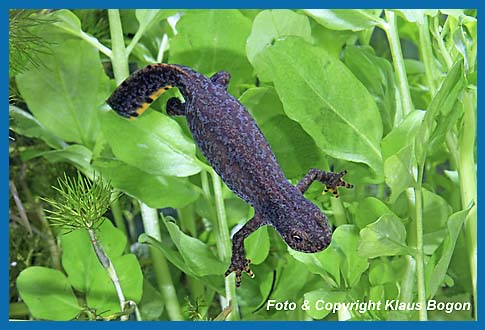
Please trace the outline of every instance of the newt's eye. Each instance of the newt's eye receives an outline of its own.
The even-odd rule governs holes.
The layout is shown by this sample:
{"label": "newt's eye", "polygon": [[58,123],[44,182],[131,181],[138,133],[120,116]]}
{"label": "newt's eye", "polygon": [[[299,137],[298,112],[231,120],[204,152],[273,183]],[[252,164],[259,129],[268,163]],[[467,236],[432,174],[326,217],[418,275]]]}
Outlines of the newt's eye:
{"label": "newt's eye", "polygon": [[303,239],[298,234],[294,234],[291,236],[293,237],[291,238],[297,242],[302,242]]}

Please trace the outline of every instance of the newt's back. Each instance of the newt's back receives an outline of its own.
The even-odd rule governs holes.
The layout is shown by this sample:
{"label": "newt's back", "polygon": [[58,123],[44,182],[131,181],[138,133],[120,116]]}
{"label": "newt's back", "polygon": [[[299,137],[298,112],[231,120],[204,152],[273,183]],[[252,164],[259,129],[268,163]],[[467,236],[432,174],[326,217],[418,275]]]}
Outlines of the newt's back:
{"label": "newt's back", "polygon": [[188,123],[197,144],[214,169],[219,174],[230,189],[254,207],[263,206],[262,204],[269,196],[283,190],[281,186],[289,184],[284,175],[268,143],[254,120],[245,108],[231,95],[226,91],[224,86],[215,84],[208,80],[199,87],[190,88],[192,97],[188,96],[186,111]]}

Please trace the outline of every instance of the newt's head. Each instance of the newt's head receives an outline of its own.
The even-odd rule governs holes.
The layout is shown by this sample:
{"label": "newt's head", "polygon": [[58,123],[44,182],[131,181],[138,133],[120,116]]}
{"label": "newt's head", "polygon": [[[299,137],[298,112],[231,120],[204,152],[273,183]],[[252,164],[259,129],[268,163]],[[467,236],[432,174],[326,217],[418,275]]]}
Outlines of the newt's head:
{"label": "newt's head", "polygon": [[277,223],[275,227],[285,241],[292,249],[303,252],[310,253],[318,252],[323,250],[330,244],[332,236],[332,230],[325,215],[321,212],[319,208],[305,198],[305,202],[301,204],[296,208],[286,209],[285,219]]}

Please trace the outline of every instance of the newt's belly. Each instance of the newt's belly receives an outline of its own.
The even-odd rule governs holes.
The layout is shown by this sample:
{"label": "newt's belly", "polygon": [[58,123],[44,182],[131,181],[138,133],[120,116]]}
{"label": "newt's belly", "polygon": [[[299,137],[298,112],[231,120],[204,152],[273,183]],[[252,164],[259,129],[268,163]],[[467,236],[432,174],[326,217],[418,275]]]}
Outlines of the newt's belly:
{"label": "newt's belly", "polygon": [[289,184],[282,171],[267,141],[254,120],[243,106],[233,97],[227,93],[222,96],[205,98],[199,97],[191,101],[186,116],[195,141],[202,152],[215,171],[219,174],[228,187],[248,203],[254,207],[262,206],[270,195],[282,190],[280,186]]}

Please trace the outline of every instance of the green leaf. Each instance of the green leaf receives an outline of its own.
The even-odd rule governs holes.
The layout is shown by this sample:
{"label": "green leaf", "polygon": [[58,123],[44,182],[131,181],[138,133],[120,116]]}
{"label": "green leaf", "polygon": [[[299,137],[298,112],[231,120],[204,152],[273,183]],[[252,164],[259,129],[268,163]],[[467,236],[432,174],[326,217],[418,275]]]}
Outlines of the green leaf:
{"label": "green leaf", "polygon": [[258,229],[249,236],[244,242],[246,250],[247,257],[251,260],[251,263],[256,265],[262,263],[267,257],[269,253],[270,246],[270,242],[268,233],[266,225]]}
{"label": "green leaf", "polygon": [[312,17],[319,23],[327,28],[334,30],[346,30],[359,31],[373,27],[383,22],[379,17],[381,10],[362,10],[336,9],[332,10],[324,9],[309,9],[302,11]]}
{"label": "green leaf", "polygon": [[416,165],[414,157],[414,146],[410,145],[402,149],[397,153],[387,158],[384,163],[384,168],[385,180],[391,190],[391,195],[388,201],[392,204],[394,203],[401,193],[410,187],[415,187],[417,183],[415,172]]}
{"label": "green leaf", "polygon": [[102,174],[105,178],[109,179],[112,186],[135,198],[140,200],[152,208],[162,208],[167,207],[180,208],[194,202],[199,197],[199,189],[186,178],[179,178],[167,176],[149,174],[135,167],[115,159],[97,158],[93,163],[94,168]]}
{"label": "green leaf", "polygon": [[[463,64],[463,59],[458,59],[450,70],[446,76],[432,100],[426,112],[423,122],[416,139],[416,157],[419,164],[423,164],[427,153],[431,154],[437,150],[439,145],[444,141],[447,131],[438,128],[441,125],[449,126],[446,121],[452,110],[459,111],[461,107],[455,108],[454,106],[466,86],[466,81],[464,77]],[[456,120],[458,116],[451,116]]]}
{"label": "green leaf", "polygon": [[[114,284],[108,275],[106,270],[101,267],[96,267],[92,269],[90,276],[94,279],[91,284],[86,296],[88,306],[96,308],[99,311],[104,311],[103,316],[106,317],[121,312],[119,300]],[[143,275],[140,266],[136,257],[133,253],[121,256],[115,257],[111,259],[118,276],[123,294],[126,300],[132,300],[137,303],[142,299]]]}
{"label": "green leaf", "polygon": [[[223,278],[219,272],[217,275],[212,275],[200,277],[188,264],[180,252],[172,248],[172,245],[166,242],[162,242],[157,240],[150,236],[145,234],[141,234],[138,239],[139,242],[143,244],[148,244],[156,248],[163,253],[167,260],[184,273],[199,279],[205,283],[208,287],[216,291],[220,292],[224,292],[224,285]],[[217,266],[219,270],[226,269],[221,266]],[[204,254],[204,251],[201,253]],[[209,262],[212,264],[212,261]]]}
{"label": "green leaf", "polygon": [[33,138],[37,138],[41,139],[45,142],[51,147],[57,149],[63,148],[68,145],[59,138],[53,134],[45,127],[34,117],[29,113],[13,105],[9,105],[9,128],[18,134]]}
{"label": "green leaf", "polygon": [[144,30],[157,19],[160,14],[164,14],[158,9],[159,10],[149,9],[136,9],[135,12],[136,17],[139,23],[139,28],[140,30]]}
{"label": "green leaf", "polygon": [[368,47],[358,47],[349,45],[345,48],[344,59],[344,63],[362,83],[373,97],[379,109],[381,115],[384,131],[384,135],[394,127],[395,116],[397,111],[401,111],[398,107],[396,100],[397,90],[394,73],[391,63],[386,59],[376,56],[372,48]]}
{"label": "green leaf", "polygon": [[440,244],[444,238],[446,234],[447,220],[452,212],[452,208],[444,198],[439,195],[424,189],[422,193],[423,199],[423,221],[424,243],[424,252],[428,255],[432,254]]}
{"label": "green leaf", "polygon": [[180,252],[172,248],[168,243],[161,241],[157,240],[154,238],[146,234],[141,234],[138,239],[139,243],[145,244],[149,244],[149,245],[154,247],[161,251],[168,261],[183,272],[187,274],[192,276],[197,277],[197,276],[189,267],[183,258]]}
{"label": "green leaf", "polygon": [[96,38],[84,32],[81,27],[81,23],[78,17],[74,13],[69,10],[63,9],[55,11],[52,15],[52,18],[54,21],[53,25],[68,33],[81,38],[84,38],[93,42],[97,43],[98,41]]}
{"label": "green leaf", "polygon": [[283,9],[279,9],[275,10],[265,10],[259,13],[255,18],[252,25],[252,29],[246,44],[246,51],[248,59],[252,63],[256,55],[276,40],[288,36],[297,36],[301,37],[307,41],[312,42],[310,25],[307,17],[296,13],[294,11]]}
{"label": "green leaf", "polygon": [[426,16],[435,16],[439,13],[437,9],[410,9],[408,10],[401,9],[397,10],[393,10],[399,14],[409,22],[421,24],[423,24]]}
{"label": "green leaf", "polygon": [[359,238],[359,232],[357,227],[353,225],[340,225],[334,232],[332,238],[332,243],[337,250],[343,253],[344,257],[340,263],[341,272],[345,279],[348,286],[352,287],[358,283],[362,274],[366,271],[369,265],[368,261],[357,253],[360,239]]}
{"label": "green leaf", "polygon": [[313,36],[313,42],[312,42],[315,46],[323,48],[336,58],[340,58],[341,53],[343,48],[347,43],[347,41],[353,37],[354,32],[347,30],[336,31],[336,30],[329,29],[319,24],[313,19],[310,20],[312,38]]}
{"label": "green leaf", "polygon": [[368,267],[367,259],[362,257],[357,254],[357,247],[359,243],[358,227],[351,225],[341,225],[335,230],[332,237],[332,242],[326,250],[318,253],[311,254],[294,251],[288,248],[289,252],[293,257],[307,266],[309,271],[323,276],[329,284],[336,287],[340,286],[340,276],[342,275],[348,286],[353,286],[359,281],[362,274]]}
{"label": "green leaf", "polygon": [[355,211],[355,224],[361,229],[374,222],[383,215],[388,214],[394,214],[388,207],[388,206],[378,199],[373,197],[367,197],[359,203]]}
{"label": "green leaf", "polygon": [[59,162],[68,162],[74,165],[83,171],[88,173],[92,171],[90,163],[92,155],[91,151],[82,145],[73,144],[61,149],[56,150],[40,151],[34,151],[28,150],[22,153],[22,160],[27,161],[36,157],[40,157],[41,156],[45,158],[50,162],[54,163]]}
{"label": "green leaf", "polygon": [[168,175],[182,177],[197,174],[200,170],[200,164],[195,155],[195,144],[184,135],[179,125],[172,119],[165,115],[155,111],[148,111],[133,122],[119,116],[112,111],[100,113],[103,133],[113,152],[118,159],[147,173],[155,175]]}
{"label": "green leaf", "polygon": [[384,165],[385,180],[391,189],[390,203],[394,203],[401,193],[410,187],[414,187],[416,183],[415,171],[416,165],[414,154],[414,142],[419,131],[426,111],[416,110],[407,115],[398,127],[394,128],[382,141],[382,152],[385,160]]}
{"label": "green leaf", "polygon": [[143,279],[143,296],[138,306],[143,321],[152,321],[159,320],[164,310],[164,303],[163,298],[156,288],[154,288],[147,279]]}
{"label": "green leaf", "polygon": [[200,276],[215,274],[219,275],[224,273],[228,266],[217,258],[211,250],[208,245],[197,239],[184,234],[177,225],[171,222],[166,222],[166,225],[173,243],[174,243],[185,262],[195,275]]}
{"label": "green leaf", "polygon": [[[68,276],[69,281],[74,288],[81,292],[88,293],[96,279],[92,273],[95,269],[99,269],[105,272],[95,253],[88,234],[86,230],[77,230],[70,233],[60,236],[62,249],[62,265]],[[123,233],[119,229],[115,228],[109,220],[105,220],[96,233],[98,240],[108,256],[112,258],[120,256],[124,250],[127,240]]]}
{"label": "green leaf", "polygon": [[22,299],[27,305],[32,316],[39,319],[65,321],[75,318],[83,309],[79,305],[69,282],[62,272],[56,270],[43,267],[34,266],[24,269],[18,276],[16,282],[17,288]]}
{"label": "green leaf", "polygon": [[204,74],[210,75],[218,71],[223,70],[230,72],[232,78],[228,88],[233,95],[238,95],[238,85],[252,81],[252,72],[251,67],[246,57],[245,44],[251,28],[251,21],[237,10],[206,10],[202,11],[187,11],[180,19],[176,26],[177,34],[171,41],[169,62],[186,65]]}
{"label": "green leaf", "polygon": [[397,154],[400,150],[413,144],[414,139],[420,127],[426,112],[421,110],[415,110],[407,115],[405,119],[385,137],[382,141],[382,150],[383,158],[386,159],[393,155]]}
{"label": "green leaf", "polygon": [[306,313],[311,317],[315,319],[322,319],[328,315],[332,311],[324,308],[324,304],[329,302],[334,304],[339,303],[345,302],[347,295],[346,291],[337,290],[329,287],[325,287],[323,288],[308,292],[304,294],[304,299],[308,301],[308,305],[310,308]]}
{"label": "green leaf", "polygon": [[292,258],[286,258],[280,263],[280,267],[276,269],[277,284],[274,290],[271,294],[271,299],[278,301],[283,301],[287,300],[291,301],[295,301],[300,299],[302,295],[302,290],[304,287],[310,274],[305,268],[299,267],[300,266],[298,261]]}
{"label": "green leaf", "polygon": [[291,119],[297,121],[323,151],[335,158],[364,163],[368,165],[377,176],[381,176],[383,168],[380,147],[380,143],[382,135],[382,124],[376,104],[365,88],[339,60],[328,54],[325,50],[312,46],[299,38],[290,37],[276,42],[274,46],[268,47],[255,58],[255,66],[260,78],[265,81],[272,80],[287,115]]}
{"label": "green leaf", "polygon": [[324,251],[316,253],[307,253],[299,252],[288,248],[289,253],[297,260],[305,265],[309,272],[320,275],[325,279],[325,281],[334,287],[339,287],[341,278],[340,273],[340,261],[342,257],[340,253],[331,245],[324,250]]}
{"label": "green leaf", "polygon": [[81,40],[73,39],[52,46],[52,52],[40,55],[40,61],[44,64],[16,76],[16,82],[21,94],[35,118],[53,134],[66,141],[79,143],[89,148],[93,146],[99,127],[97,115],[98,109],[104,102],[107,96],[107,78],[104,72],[97,50]]}
{"label": "green leaf", "polygon": [[306,133],[298,123],[287,117],[283,110],[283,106],[273,87],[259,87],[249,89],[239,98],[240,102],[244,104],[256,121],[270,144],[273,151],[287,178],[300,178],[304,176],[311,167],[320,168],[325,165],[322,152],[316,145],[312,138]]}
{"label": "green leaf", "polygon": [[375,258],[381,256],[390,256],[412,254],[412,250],[406,245],[406,229],[399,218],[392,214],[382,215],[375,223],[370,224],[360,231],[361,240],[358,249],[359,255],[369,258]]}
{"label": "green leaf", "polygon": [[445,278],[455,247],[457,239],[470,208],[456,212],[448,218],[447,227],[447,232],[445,238],[437,249],[428,261],[425,268],[426,288],[427,298],[433,298]]}

